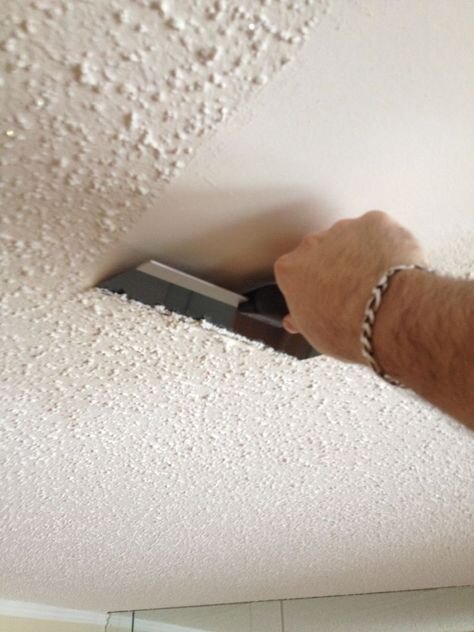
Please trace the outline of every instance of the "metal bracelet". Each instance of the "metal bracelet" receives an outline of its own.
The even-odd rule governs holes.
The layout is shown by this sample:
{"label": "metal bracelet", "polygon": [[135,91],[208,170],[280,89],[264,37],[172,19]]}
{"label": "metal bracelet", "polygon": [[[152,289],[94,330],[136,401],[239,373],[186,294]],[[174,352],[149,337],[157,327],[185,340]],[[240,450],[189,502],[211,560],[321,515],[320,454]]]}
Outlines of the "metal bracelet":
{"label": "metal bracelet", "polygon": [[383,296],[389,286],[390,281],[393,276],[400,271],[417,269],[425,271],[432,271],[423,266],[412,264],[410,265],[400,265],[389,268],[373,289],[365,310],[362,324],[362,328],[360,340],[362,347],[362,355],[368,362],[373,370],[383,379],[393,385],[405,388],[399,381],[395,379],[385,372],[375,358],[372,339],[376,314],[381,304]]}

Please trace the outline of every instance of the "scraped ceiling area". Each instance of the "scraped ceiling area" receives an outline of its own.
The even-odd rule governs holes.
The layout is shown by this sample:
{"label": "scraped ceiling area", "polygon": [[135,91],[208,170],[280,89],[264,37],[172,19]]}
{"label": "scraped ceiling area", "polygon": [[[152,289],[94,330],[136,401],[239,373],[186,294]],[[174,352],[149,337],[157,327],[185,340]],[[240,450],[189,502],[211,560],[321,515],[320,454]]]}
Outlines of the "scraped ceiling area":
{"label": "scraped ceiling area", "polygon": [[[308,37],[318,38],[318,29],[351,29],[341,5],[300,0],[290,3],[262,2],[117,0],[110,2],[7,1],[0,7],[2,118],[1,318],[2,376],[0,387],[0,597],[77,608],[113,610],[473,584],[473,440],[467,431],[406,392],[393,390],[362,369],[323,358],[300,362],[178,317],[90,289],[104,256],[142,215],[154,209],[179,171],[186,182],[187,164],[234,111],[263,93]],[[468,277],[473,267],[470,235],[468,231],[433,251],[434,264]],[[354,11],[377,10],[386,3],[369,2]]]}

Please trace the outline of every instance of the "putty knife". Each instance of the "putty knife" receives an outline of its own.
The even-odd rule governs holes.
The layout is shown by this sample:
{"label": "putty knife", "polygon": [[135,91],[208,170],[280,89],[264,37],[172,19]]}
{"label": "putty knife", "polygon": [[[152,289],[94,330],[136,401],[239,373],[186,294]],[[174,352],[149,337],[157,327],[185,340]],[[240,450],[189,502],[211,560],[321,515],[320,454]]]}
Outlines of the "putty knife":
{"label": "putty knife", "polygon": [[153,260],[139,266],[116,275],[98,284],[98,287],[119,294],[125,294],[129,298],[151,306],[161,305],[173,312],[190,317],[196,320],[204,320],[250,339],[260,341],[276,350],[301,359],[312,357],[318,354],[301,335],[289,335],[282,326],[283,317],[288,313],[285,299],[275,283],[255,287],[243,294],[231,291]]}

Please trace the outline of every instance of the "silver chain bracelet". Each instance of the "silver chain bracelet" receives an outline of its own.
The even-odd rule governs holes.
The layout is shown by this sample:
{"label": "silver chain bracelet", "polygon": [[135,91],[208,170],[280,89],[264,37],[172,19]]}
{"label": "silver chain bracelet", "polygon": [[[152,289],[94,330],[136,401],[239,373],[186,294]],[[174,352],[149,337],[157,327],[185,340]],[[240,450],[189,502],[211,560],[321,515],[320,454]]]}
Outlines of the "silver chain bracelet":
{"label": "silver chain bracelet", "polygon": [[400,265],[389,268],[373,289],[365,310],[362,324],[362,328],[360,340],[362,347],[362,354],[367,360],[372,368],[378,375],[391,384],[397,386],[404,387],[399,381],[393,378],[383,370],[375,358],[372,340],[373,330],[376,314],[381,304],[383,296],[389,286],[390,279],[397,273],[404,270],[411,270],[416,269],[431,272],[432,270],[420,265],[413,264],[411,265]]}

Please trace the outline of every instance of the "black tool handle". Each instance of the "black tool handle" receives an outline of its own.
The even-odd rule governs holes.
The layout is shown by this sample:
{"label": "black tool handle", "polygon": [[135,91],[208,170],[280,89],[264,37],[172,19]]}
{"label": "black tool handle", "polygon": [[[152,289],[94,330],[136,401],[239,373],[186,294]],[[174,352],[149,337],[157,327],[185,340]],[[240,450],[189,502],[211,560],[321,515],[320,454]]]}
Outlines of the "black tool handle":
{"label": "black tool handle", "polygon": [[239,307],[239,311],[243,313],[253,314],[258,318],[281,328],[283,319],[288,313],[287,305],[283,295],[276,283],[271,283],[253,289],[245,294],[247,301],[243,302]]}

